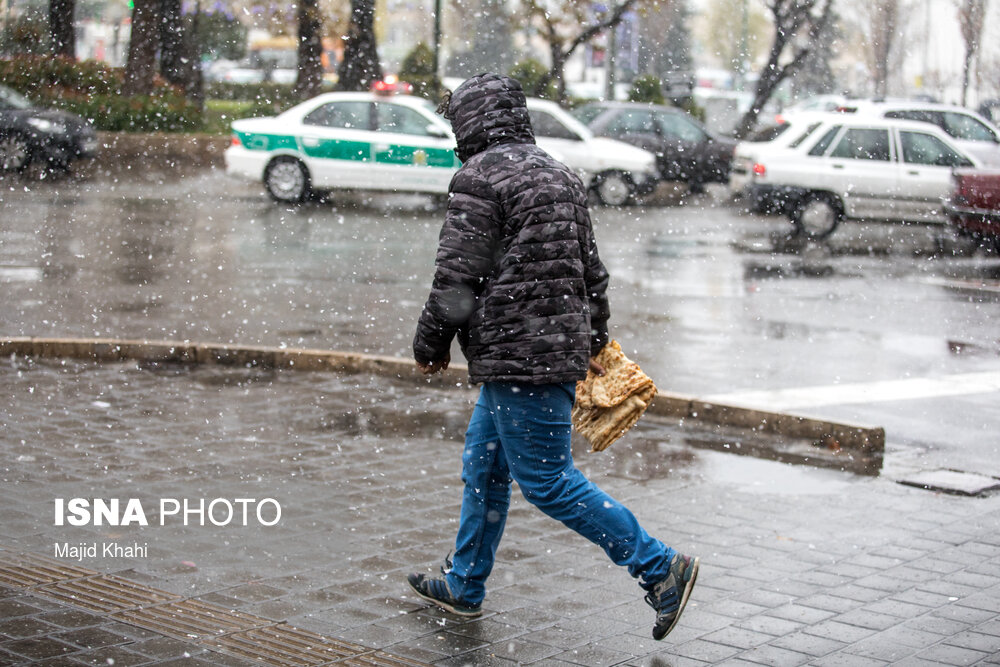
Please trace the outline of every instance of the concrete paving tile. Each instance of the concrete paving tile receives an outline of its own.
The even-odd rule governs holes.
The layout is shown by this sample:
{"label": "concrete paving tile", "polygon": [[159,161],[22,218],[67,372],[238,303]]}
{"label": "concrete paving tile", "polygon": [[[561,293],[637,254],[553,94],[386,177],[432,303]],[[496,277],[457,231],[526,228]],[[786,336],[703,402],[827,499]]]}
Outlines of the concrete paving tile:
{"label": "concrete paving tile", "polygon": [[487,667],[515,667],[523,663],[517,661],[500,657],[494,654],[491,649],[481,649],[458,656],[448,657],[437,660],[432,664],[444,667],[469,667],[473,665]]}
{"label": "concrete paving tile", "polygon": [[843,653],[853,656],[861,656],[875,660],[880,660],[884,664],[890,664],[894,662],[911,656],[923,649],[892,641],[880,634],[878,634],[855,643],[848,647],[843,649]]}
{"label": "concrete paving tile", "polygon": [[803,632],[796,632],[771,640],[770,645],[816,657],[827,655],[845,647],[847,643]]}
{"label": "concrete paving tile", "polygon": [[915,658],[933,661],[950,665],[972,665],[987,657],[990,654],[984,652],[953,646],[941,644],[924,650],[916,654]]}
{"label": "concrete paving tile", "polygon": [[768,610],[765,615],[806,624],[811,624],[819,622],[835,615],[833,612],[827,611],[804,605],[793,603]]}
{"label": "concrete paving tile", "polygon": [[990,611],[1000,615],[1000,600],[992,593],[982,593],[966,597],[956,601],[955,606],[968,607],[985,611]]}
{"label": "concrete paving tile", "polygon": [[996,617],[990,620],[980,623],[974,626],[974,631],[995,636],[1000,636],[1000,617]]}
{"label": "concrete paving tile", "polygon": [[945,645],[956,646],[982,652],[991,655],[996,655],[1000,654],[1000,636],[980,633],[974,630],[970,631],[962,632],[947,638],[941,642]]}
{"label": "concrete paving tile", "polygon": [[838,653],[821,657],[809,662],[811,667],[883,667],[886,663],[882,660],[846,653]]}
{"label": "concrete paving tile", "polygon": [[13,619],[0,621],[0,642],[4,639],[19,639],[33,637],[50,634],[57,630],[57,626],[45,622],[41,620],[36,616],[21,616]]}
{"label": "concrete paving tile", "polygon": [[0,647],[9,652],[22,657],[37,660],[75,653],[80,650],[76,646],[47,637],[15,640],[0,643]]}
{"label": "concrete paving tile", "polygon": [[839,597],[825,593],[820,593],[796,600],[796,604],[802,606],[816,609],[833,613],[842,613],[858,607],[863,603],[843,597]]}
{"label": "concrete paving tile", "polygon": [[768,616],[757,616],[736,623],[737,627],[778,637],[793,633],[804,627],[802,623],[792,621]]}
{"label": "concrete paving tile", "polygon": [[997,614],[993,611],[980,609],[975,607],[968,607],[960,604],[961,601],[957,601],[953,604],[933,610],[929,615],[935,618],[947,619],[972,625],[977,624],[987,623],[992,619],[997,618]]}
{"label": "concrete paving tile", "polygon": [[74,644],[82,648],[94,648],[121,644],[126,643],[131,643],[132,639],[126,635],[112,632],[100,627],[69,630],[51,634],[54,638],[67,643]]}
{"label": "concrete paving tile", "polygon": [[724,598],[701,605],[701,610],[712,614],[730,617],[736,619],[745,619],[768,610],[768,607],[752,604],[729,598]]}
{"label": "concrete paving tile", "polygon": [[148,664],[149,660],[148,656],[138,653],[130,647],[120,646],[107,646],[88,652],[74,658],[88,665],[100,666],[113,665],[117,667],[132,667],[144,664]]}
{"label": "concrete paving tile", "polygon": [[531,663],[563,653],[564,649],[541,643],[534,642],[520,637],[492,643],[489,650],[498,657],[522,663]]}
{"label": "concrete paving tile", "polygon": [[750,662],[775,667],[795,667],[812,662],[812,656],[770,645],[766,645],[753,648],[740,654],[739,657]]}
{"label": "concrete paving tile", "polygon": [[706,641],[722,644],[741,649],[747,649],[765,644],[774,639],[773,635],[756,632],[742,628],[731,626],[704,635],[700,638]]}
{"label": "concrete paving tile", "polygon": [[828,620],[802,629],[805,633],[822,637],[845,643],[853,643],[875,634],[875,631],[870,629],[842,623],[832,620]]}
{"label": "concrete paving tile", "polygon": [[586,633],[570,628],[557,626],[553,626],[542,629],[526,632],[522,637],[526,640],[548,645],[563,650],[578,647],[588,643],[590,636]]}
{"label": "concrete paving tile", "polygon": [[633,656],[594,645],[588,645],[583,647],[571,649],[555,655],[550,658],[586,667],[608,667],[626,662]]}
{"label": "concrete paving tile", "polygon": [[884,630],[898,624],[899,620],[897,617],[885,614],[878,613],[864,609],[856,609],[836,616],[833,620],[842,623],[868,629],[879,630]]}
{"label": "concrete paving tile", "polygon": [[741,649],[731,646],[710,641],[704,637],[672,647],[672,651],[678,655],[706,662],[713,663],[721,661],[735,656],[741,652]]}

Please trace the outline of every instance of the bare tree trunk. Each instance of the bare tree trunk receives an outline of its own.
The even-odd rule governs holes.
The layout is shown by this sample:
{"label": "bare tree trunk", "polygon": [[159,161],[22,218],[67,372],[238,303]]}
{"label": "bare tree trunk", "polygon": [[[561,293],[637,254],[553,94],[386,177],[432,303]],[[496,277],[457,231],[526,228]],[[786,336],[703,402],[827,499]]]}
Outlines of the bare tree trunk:
{"label": "bare tree trunk", "polygon": [[133,9],[128,57],[125,69],[122,94],[126,96],[151,94],[154,86],[154,79],[157,71],[156,56],[159,45],[159,28],[158,24],[160,0],[135,0]]}
{"label": "bare tree trunk", "polygon": [[344,57],[339,70],[339,86],[342,90],[355,91],[370,89],[372,83],[382,78],[382,71],[378,56],[374,31],[374,0],[352,0],[352,8],[350,24],[347,35],[344,40]]}
{"label": "bare tree trunk", "polygon": [[558,93],[558,101],[565,102],[565,82],[564,72],[565,64],[576,49],[588,42],[603,30],[614,29],[623,21],[625,14],[637,4],[639,0],[626,0],[616,7],[604,20],[590,25],[573,39],[568,41],[568,45],[557,37],[557,29],[560,17],[553,15],[547,5],[544,6],[535,0],[524,0],[529,18],[534,17],[540,19],[545,26],[546,36],[548,40],[552,63],[549,71],[540,79],[534,95],[540,94],[552,82],[556,82]]}
{"label": "bare tree trunk", "polygon": [[[734,135],[741,139],[749,134],[755,126],[761,111],[780,83],[800,69],[829,22],[832,14],[832,0],[769,0],[768,7],[774,16],[775,34],[767,63],[759,76],[753,102],[738,124]],[[789,59],[784,56],[784,51],[798,39],[799,43]]]}
{"label": "bare tree trunk", "polygon": [[321,35],[322,21],[319,8],[316,0],[299,0],[298,18],[297,78],[293,93],[300,99],[307,99],[319,94],[321,90],[323,73],[321,57],[322,51]]}
{"label": "bare tree trunk", "polygon": [[899,0],[880,0],[871,6],[873,39],[872,40],[872,67],[876,97],[885,97],[888,93],[888,80],[891,69],[890,59],[892,54],[899,25]]}
{"label": "bare tree trunk", "polygon": [[75,6],[75,0],[50,0],[48,10],[49,28],[53,55],[67,57],[75,60],[75,54],[76,46],[74,24]]}
{"label": "bare tree trunk", "polygon": [[980,45],[986,10],[986,0],[960,0],[958,15],[962,37],[965,44],[962,90],[962,106],[967,105],[967,96],[971,75],[972,66]]}
{"label": "bare tree trunk", "polygon": [[184,44],[184,29],[180,0],[160,0],[160,13],[158,18],[160,49],[160,56],[159,73],[165,80],[174,85],[183,86],[186,78]]}

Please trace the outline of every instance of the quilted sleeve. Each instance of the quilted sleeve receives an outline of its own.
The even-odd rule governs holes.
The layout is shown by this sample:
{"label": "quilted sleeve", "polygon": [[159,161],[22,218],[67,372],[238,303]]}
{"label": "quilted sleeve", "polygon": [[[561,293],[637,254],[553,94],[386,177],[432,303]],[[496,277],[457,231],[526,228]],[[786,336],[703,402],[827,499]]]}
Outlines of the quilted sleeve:
{"label": "quilted sleeve", "polygon": [[610,307],[606,292],[609,282],[609,274],[599,256],[588,209],[582,208],[582,255],[591,326],[591,357],[596,356],[609,340],[607,321],[610,317]]}
{"label": "quilted sleeve", "polygon": [[492,186],[474,169],[463,168],[456,173],[449,188],[450,197],[444,224],[440,233],[432,288],[419,319],[413,345],[415,361],[426,364],[442,359],[449,351],[453,338],[466,323],[474,310],[477,298],[482,292],[486,281],[491,274],[498,244],[501,212],[498,196]]}

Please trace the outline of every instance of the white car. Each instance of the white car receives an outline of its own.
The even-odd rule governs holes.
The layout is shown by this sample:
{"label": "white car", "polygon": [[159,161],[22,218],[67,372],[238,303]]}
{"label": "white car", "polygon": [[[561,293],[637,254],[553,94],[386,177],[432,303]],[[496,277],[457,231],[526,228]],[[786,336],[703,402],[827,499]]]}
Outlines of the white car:
{"label": "white car", "polygon": [[751,198],[770,203],[774,209],[789,215],[799,232],[813,238],[822,238],[832,233],[842,218],[865,218],[922,222],[946,222],[943,200],[951,190],[953,169],[960,167],[980,167],[980,161],[958,148],[940,129],[925,123],[840,114],[831,114],[794,146],[775,150],[760,156],[750,167],[745,189]]}
{"label": "white car", "polygon": [[645,194],[655,188],[658,178],[654,154],[621,141],[595,136],[590,129],[554,102],[528,97],[527,104],[533,129],[538,145],[575,171],[603,204],[615,206],[626,204],[634,194]]}
{"label": "white car", "polygon": [[[232,125],[232,143],[225,153],[226,173],[262,182],[273,199],[283,202],[301,202],[314,192],[347,189],[445,194],[460,163],[453,150],[456,144],[449,123],[435,112],[434,104],[415,96],[344,92],[323,94],[298,105],[275,117],[237,120]],[[594,138],[570,116],[563,118],[545,102],[528,100],[534,118],[535,111],[567,123],[564,139],[538,134],[537,144],[576,171],[605,204],[624,204],[632,193],[655,185],[654,155],[623,143]]]}
{"label": "white car", "polygon": [[957,146],[979,158],[987,166],[1000,166],[1000,131],[981,115],[969,109],[959,106],[909,100],[895,100],[879,101],[853,100],[837,109],[842,112],[873,116],[884,118],[916,121],[929,123],[937,126],[949,136]]}
{"label": "white car", "polygon": [[774,202],[761,189],[751,188],[754,165],[761,164],[765,156],[797,147],[808,139],[831,115],[827,112],[814,112],[784,113],[777,116],[775,122],[756,131],[745,139],[738,142],[734,150],[729,177],[729,189],[736,198],[743,199],[754,212],[763,212],[773,209]]}

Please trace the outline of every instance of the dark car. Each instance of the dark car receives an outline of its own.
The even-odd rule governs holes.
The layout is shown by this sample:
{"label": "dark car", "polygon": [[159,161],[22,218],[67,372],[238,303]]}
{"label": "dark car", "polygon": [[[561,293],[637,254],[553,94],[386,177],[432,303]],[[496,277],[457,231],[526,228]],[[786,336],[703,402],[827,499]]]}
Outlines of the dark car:
{"label": "dark car", "polygon": [[34,160],[42,161],[49,167],[65,168],[72,160],[92,156],[97,152],[98,143],[96,133],[89,122],[77,115],[68,112],[39,108],[17,92],[4,86],[0,86],[0,172],[21,170]]}
{"label": "dark car", "polygon": [[692,191],[700,191],[706,183],[727,183],[736,140],[716,136],[683,110],[666,106],[643,103],[615,102],[594,102],[581,106],[573,114],[587,125],[595,135],[607,137],[626,142],[652,152],[656,157],[661,179],[687,182]]}

